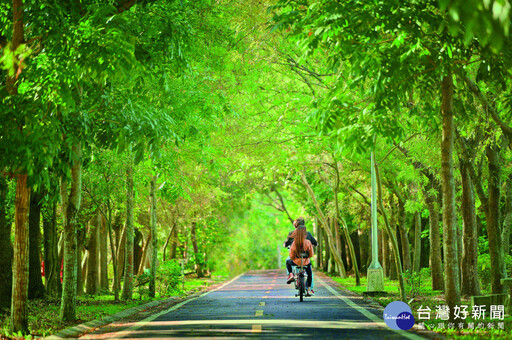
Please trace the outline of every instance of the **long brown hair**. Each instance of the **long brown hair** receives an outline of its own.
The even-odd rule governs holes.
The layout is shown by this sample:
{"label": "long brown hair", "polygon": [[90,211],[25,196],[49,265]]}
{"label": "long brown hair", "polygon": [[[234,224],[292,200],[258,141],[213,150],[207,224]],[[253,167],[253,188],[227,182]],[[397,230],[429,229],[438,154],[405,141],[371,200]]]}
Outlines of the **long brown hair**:
{"label": "long brown hair", "polygon": [[304,248],[304,244],[307,235],[306,228],[304,225],[299,225],[295,231],[294,230],[293,236],[296,249],[296,253],[298,257],[300,257],[300,253],[303,252]]}

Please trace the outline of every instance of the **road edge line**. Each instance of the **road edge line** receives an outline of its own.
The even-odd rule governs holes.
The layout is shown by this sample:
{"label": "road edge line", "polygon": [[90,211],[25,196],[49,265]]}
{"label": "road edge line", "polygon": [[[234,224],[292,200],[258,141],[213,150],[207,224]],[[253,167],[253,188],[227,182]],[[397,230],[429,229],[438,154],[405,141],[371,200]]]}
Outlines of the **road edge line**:
{"label": "road edge line", "polygon": [[[166,310],[159,312],[148,317],[144,319],[125,329],[112,333],[109,339],[117,339],[121,338],[134,331],[146,325],[160,316],[168,313],[181,307],[189,302],[196,300],[207,295],[211,293],[219,290],[223,288],[236,280],[245,274],[245,273],[240,274],[232,279],[224,283],[216,288],[203,293],[200,295],[193,298],[188,299],[177,304]],[[86,339],[87,335],[83,338]]]}
{"label": "road edge line", "polygon": [[419,339],[426,339],[418,335],[407,331],[401,330],[396,330],[388,327],[383,320],[380,319],[375,315],[369,311],[363,306],[359,305],[347,298],[342,295],[336,290],[325,282],[325,281],[318,277],[314,279],[316,281],[324,286],[333,294],[344,302],[351,307],[355,309],[366,317],[370,320],[375,322],[380,325],[392,331],[397,333],[401,336],[412,340]]}

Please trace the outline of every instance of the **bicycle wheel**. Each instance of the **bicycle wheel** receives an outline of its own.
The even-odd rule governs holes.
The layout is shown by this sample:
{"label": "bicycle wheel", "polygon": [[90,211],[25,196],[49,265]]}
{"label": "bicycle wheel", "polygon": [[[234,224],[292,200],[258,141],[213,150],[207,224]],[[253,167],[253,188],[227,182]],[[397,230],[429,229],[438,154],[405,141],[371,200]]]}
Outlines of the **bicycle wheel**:
{"label": "bicycle wheel", "polygon": [[299,278],[299,290],[300,302],[304,301],[303,300],[304,295],[305,291],[305,285],[304,278],[305,277],[301,276]]}

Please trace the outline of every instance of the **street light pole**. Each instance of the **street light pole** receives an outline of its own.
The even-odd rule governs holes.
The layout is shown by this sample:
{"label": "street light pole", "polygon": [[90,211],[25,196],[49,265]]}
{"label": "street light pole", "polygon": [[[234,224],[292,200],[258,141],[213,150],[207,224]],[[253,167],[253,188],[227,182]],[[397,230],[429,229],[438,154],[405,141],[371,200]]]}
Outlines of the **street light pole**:
{"label": "street light pole", "polygon": [[374,134],[374,145],[371,151],[371,234],[372,256],[372,261],[367,271],[367,292],[371,292],[375,293],[384,291],[384,280],[383,269],[378,259],[378,248],[379,244],[378,239],[377,214],[377,188],[375,168],[375,157],[376,137]]}

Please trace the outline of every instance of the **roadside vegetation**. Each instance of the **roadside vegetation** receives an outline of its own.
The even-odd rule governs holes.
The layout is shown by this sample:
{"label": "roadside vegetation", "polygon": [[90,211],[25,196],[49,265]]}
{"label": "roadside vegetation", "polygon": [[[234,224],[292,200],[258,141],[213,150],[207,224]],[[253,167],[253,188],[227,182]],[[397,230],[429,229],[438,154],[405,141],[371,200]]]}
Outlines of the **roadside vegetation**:
{"label": "roadside vegetation", "polygon": [[58,303],[58,324],[75,323],[85,317],[80,307],[112,296],[111,308],[175,293],[182,268],[199,279],[221,272],[233,275],[252,269],[277,268],[287,253],[280,245],[300,215],[320,243],[314,263],[344,280],[351,276],[359,288],[372,261],[370,226],[378,225],[379,255],[384,277],[399,288],[399,299],[420,305],[441,298],[451,311],[472,296],[493,295],[504,305],[512,274],[511,238],[512,220],[512,8],[509,0],[391,0],[387,1],[289,0],[82,0],[78,1],[0,0],[0,269],[0,309],[4,334],[39,334],[43,326],[35,325],[35,305]]}

